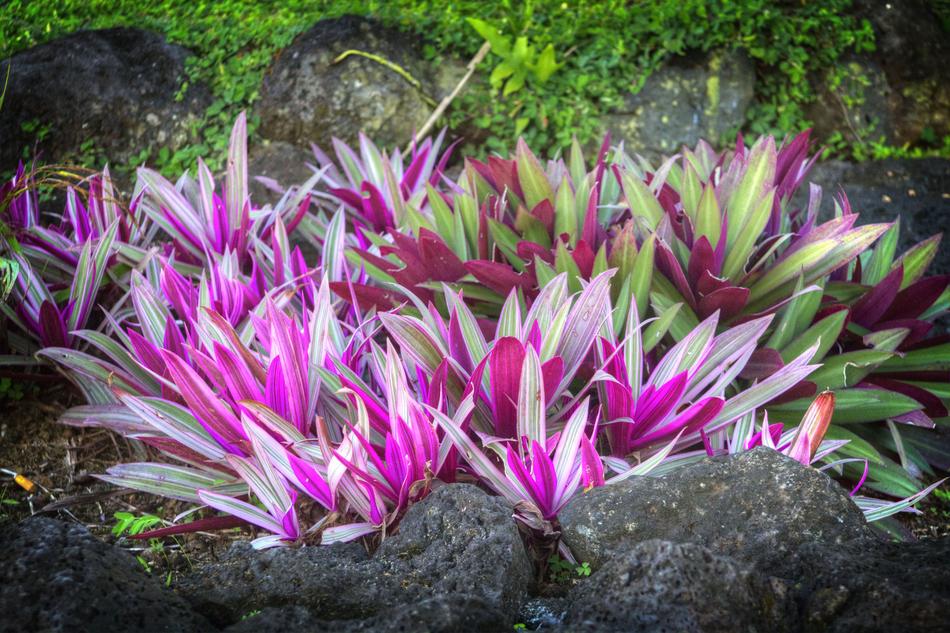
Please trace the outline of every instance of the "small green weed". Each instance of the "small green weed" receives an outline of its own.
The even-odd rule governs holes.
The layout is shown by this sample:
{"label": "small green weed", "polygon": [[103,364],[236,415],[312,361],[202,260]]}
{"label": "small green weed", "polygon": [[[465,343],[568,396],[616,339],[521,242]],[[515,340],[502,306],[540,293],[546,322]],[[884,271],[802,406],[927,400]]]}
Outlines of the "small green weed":
{"label": "small green weed", "polygon": [[137,535],[162,523],[162,519],[156,516],[147,513],[140,516],[136,516],[131,513],[118,511],[113,514],[117,522],[112,529],[112,534],[117,537],[126,534],[133,535]]}
{"label": "small green weed", "polygon": [[5,486],[0,489],[0,519],[5,519],[7,517],[6,509],[20,506],[20,501],[18,500],[7,497],[7,487]]}
{"label": "small green weed", "polygon": [[548,571],[550,579],[554,582],[559,583],[567,583],[580,578],[589,577],[592,571],[589,562],[584,562],[575,565],[569,562],[557,555],[553,555],[548,560]]}
{"label": "small green weed", "polygon": [[28,385],[23,380],[14,380],[8,377],[4,377],[0,379],[0,401],[12,401],[14,402],[22,400],[26,395],[28,390]]}

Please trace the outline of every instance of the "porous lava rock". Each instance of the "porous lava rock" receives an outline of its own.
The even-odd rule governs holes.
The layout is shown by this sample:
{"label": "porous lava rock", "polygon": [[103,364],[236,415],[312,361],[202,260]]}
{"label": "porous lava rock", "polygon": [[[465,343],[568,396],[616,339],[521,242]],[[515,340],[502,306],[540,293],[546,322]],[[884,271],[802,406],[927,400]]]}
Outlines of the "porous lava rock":
{"label": "porous lava rock", "polygon": [[683,145],[693,147],[702,138],[714,143],[734,133],[744,124],[747,111],[753,100],[755,85],[755,68],[740,51],[714,51],[707,54],[693,53],[672,58],[648,77],[640,90],[626,95],[623,104],[605,117],[603,123],[615,142],[623,140],[629,151],[639,153],[651,159],[678,152]]}
{"label": "porous lava rock", "polygon": [[660,477],[640,477],[592,490],[573,499],[559,515],[564,539],[577,558],[597,568],[640,542],[653,539],[700,544],[719,554],[750,562],[776,576],[781,576],[790,556],[803,544],[813,542],[836,544],[870,536],[863,514],[851,500],[843,487],[823,473],[807,467],[771,449],[760,447],[741,454],[708,458]]}
{"label": "porous lava rock", "polygon": [[[221,626],[235,623],[250,612],[276,607],[304,607],[322,621],[380,621],[415,621],[419,630],[428,630],[420,623],[426,611],[410,607],[431,599],[450,597],[459,605],[477,605],[469,614],[459,607],[452,610],[460,624],[483,616],[512,622],[533,579],[533,569],[511,516],[511,510],[504,502],[471,485],[455,484],[442,486],[407,511],[396,533],[386,538],[372,557],[358,544],[297,548],[278,548],[255,553],[247,544],[235,544],[225,560],[205,567],[182,583],[182,592],[190,598],[197,609]],[[445,602],[433,602],[431,628],[443,617],[437,614],[448,609]]]}
{"label": "porous lava rock", "polygon": [[26,148],[30,157],[35,146],[44,162],[74,161],[91,153],[100,155],[112,164],[124,164],[144,150],[166,147],[173,152],[197,140],[195,125],[210,103],[210,93],[203,85],[193,83],[184,91],[185,61],[190,54],[185,48],[169,43],[159,34],[134,27],[81,31],[23,51],[0,63],[4,73],[9,62],[11,70],[0,119],[0,171],[14,168]]}
{"label": "porous lava rock", "polygon": [[145,572],[140,564],[128,552],[99,541],[82,526],[42,517],[35,517],[19,523],[6,524],[0,530],[0,632],[19,633],[30,631],[109,633],[126,633],[131,631],[180,633],[209,631],[212,627],[203,617],[195,613],[184,600]]}
{"label": "porous lava rock", "polygon": [[705,633],[741,631],[776,632],[794,630],[794,618],[787,587],[780,582],[770,581],[731,558],[717,555],[703,546],[691,543],[681,544],[651,539],[612,557],[589,579],[574,590],[564,629],[605,632],[644,633],[659,631],[673,631],[685,633]]}
{"label": "porous lava rock", "polygon": [[[457,64],[448,61],[438,66],[424,61],[413,37],[368,18],[345,16],[321,21],[302,34],[277,57],[265,75],[260,100],[256,107],[261,121],[260,132],[265,138],[305,148],[312,142],[328,150],[333,136],[353,144],[362,130],[380,147],[406,146],[432,113],[433,103],[449,90],[457,76]],[[382,61],[397,65],[420,83],[416,85]],[[338,60],[341,55],[354,50],[373,55],[376,60],[356,53]]]}

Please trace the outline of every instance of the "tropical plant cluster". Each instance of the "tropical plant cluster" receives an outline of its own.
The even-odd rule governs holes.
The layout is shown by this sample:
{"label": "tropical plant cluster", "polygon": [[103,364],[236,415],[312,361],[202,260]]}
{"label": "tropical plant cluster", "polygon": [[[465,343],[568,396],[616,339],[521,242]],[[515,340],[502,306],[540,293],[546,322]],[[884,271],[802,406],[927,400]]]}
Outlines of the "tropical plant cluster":
{"label": "tropical plant cluster", "polygon": [[4,364],[51,364],[75,385],[86,401],[61,417],[69,425],[106,428],[142,444],[148,460],[115,465],[99,477],[116,485],[187,502],[192,509],[160,533],[252,525],[257,547],[386,538],[410,506],[444,483],[469,482],[505,499],[526,536],[549,545],[557,541],[559,512],[574,496],[633,477],[655,476],[707,457],[767,447],[842,480],[871,521],[908,509],[933,488],[950,461],[930,430],[948,416],[950,344],[934,333],[934,320],[950,306],[949,277],[926,274],[940,236],[897,254],[899,223],[862,225],[842,193],[830,217],[822,217],[818,186],[797,197],[815,160],[807,132],[778,142],[770,136],[719,153],[703,142],[656,165],[605,140],[597,155],[586,157],[576,141],[567,155],[542,162],[522,140],[510,157],[464,158],[456,176],[444,135],[385,153],[364,136],[355,148],[337,140],[329,153],[315,147],[310,180],[281,193],[279,202],[257,207],[249,196],[246,119],[242,113],[232,129],[223,183],[201,160],[175,182],[141,167],[131,200],[118,200],[107,169],[67,189],[61,215],[41,211],[34,184],[38,171],[22,165],[0,191],[6,233],[3,255],[15,276],[4,311],[10,349]]}

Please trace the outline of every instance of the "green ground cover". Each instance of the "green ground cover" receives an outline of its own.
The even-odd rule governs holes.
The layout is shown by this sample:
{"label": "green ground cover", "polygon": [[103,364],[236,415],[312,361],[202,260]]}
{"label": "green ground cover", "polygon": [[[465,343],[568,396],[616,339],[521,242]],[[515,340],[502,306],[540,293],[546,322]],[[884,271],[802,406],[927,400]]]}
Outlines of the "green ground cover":
{"label": "green ground cover", "polygon": [[[129,26],[155,30],[194,52],[181,83],[206,82],[215,97],[202,122],[202,141],[173,154],[166,151],[150,157],[145,149],[139,159],[173,172],[192,165],[197,156],[220,155],[227,144],[227,132],[238,111],[254,106],[263,74],[275,54],[316,21],[345,14],[371,15],[388,24],[420,35],[425,57],[434,63],[446,55],[468,60],[484,41],[467,19],[479,19],[509,38],[514,45],[504,58],[493,54],[484,65],[496,69],[497,90],[484,82],[470,86],[450,109],[445,125],[473,124],[490,132],[480,152],[507,149],[520,134],[539,152],[567,146],[574,135],[585,142],[600,134],[599,115],[620,103],[625,92],[638,89],[666,58],[692,50],[741,49],[757,64],[756,100],[742,129],[748,134],[787,134],[809,126],[804,107],[815,98],[814,77],[828,68],[833,82],[846,72],[841,58],[848,53],[874,50],[874,37],[870,24],[849,15],[851,0],[780,1],[772,0],[662,0],[583,2],[540,0],[529,2],[462,0],[445,3],[422,0],[285,0],[277,3],[248,0],[197,1],[193,0],[11,0],[0,14],[0,58],[79,29]],[[519,36],[538,55],[549,46],[557,69],[543,81],[529,73],[523,83],[506,81],[498,66],[523,64],[524,50],[515,45]],[[842,140],[831,148],[840,155],[861,158],[892,154],[896,148],[869,145],[857,147]]]}

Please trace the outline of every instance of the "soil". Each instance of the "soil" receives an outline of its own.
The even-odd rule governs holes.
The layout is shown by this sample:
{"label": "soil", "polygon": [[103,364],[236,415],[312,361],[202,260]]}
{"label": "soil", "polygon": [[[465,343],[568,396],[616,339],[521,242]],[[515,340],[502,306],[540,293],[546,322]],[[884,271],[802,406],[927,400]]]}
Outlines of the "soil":
{"label": "soil", "polygon": [[179,576],[206,562],[218,560],[234,540],[247,538],[240,530],[186,534],[149,542],[112,534],[116,512],[127,512],[137,516],[150,513],[168,522],[190,508],[188,504],[122,489],[100,481],[93,476],[117,463],[143,460],[143,448],[135,443],[103,429],[74,428],[57,423],[58,416],[69,407],[81,404],[81,399],[65,384],[44,385],[40,388],[32,384],[22,399],[15,401],[0,398],[0,468],[20,474],[36,485],[32,492],[28,492],[6,473],[0,473],[0,526],[9,521],[19,521],[33,514],[42,514],[83,525],[104,542],[117,544],[132,552],[151,573],[160,575],[170,584]]}

